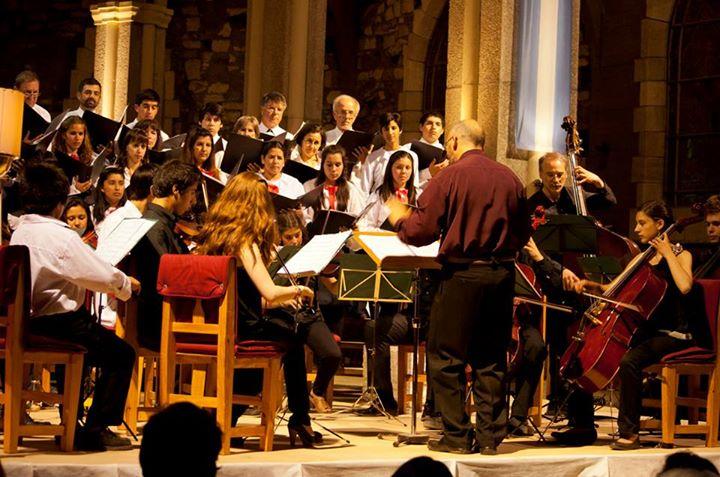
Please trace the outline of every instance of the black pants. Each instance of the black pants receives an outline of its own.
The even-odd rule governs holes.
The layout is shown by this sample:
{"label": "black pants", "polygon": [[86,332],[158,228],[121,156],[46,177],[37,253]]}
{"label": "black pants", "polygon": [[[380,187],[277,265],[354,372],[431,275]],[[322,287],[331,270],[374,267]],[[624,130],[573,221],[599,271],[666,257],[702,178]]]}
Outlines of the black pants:
{"label": "black pants", "polygon": [[[282,342],[287,349],[282,361],[289,409],[292,414],[290,423],[310,425],[309,411],[310,407],[307,385],[307,375],[304,346],[307,342],[320,361],[315,385],[319,386],[318,390],[324,393],[338,366],[341,358],[340,351],[324,321],[319,320],[307,325],[301,325],[296,333],[293,324],[278,310],[267,319],[250,328],[243,329],[240,334],[245,339],[269,340]],[[262,373],[256,370],[235,370],[233,392],[258,394],[262,388]],[[232,423],[244,412],[244,406],[233,406]]]}
{"label": "black pants", "polygon": [[86,428],[92,431],[99,430],[122,423],[125,405],[135,360],[135,353],[132,347],[113,333],[97,323],[84,307],[74,312],[33,318],[28,323],[29,331],[33,334],[52,337],[81,345],[87,349],[84,361],[85,367],[97,367],[93,401],[86,420]]}
{"label": "black pants", "polygon": [[[619,431],[622,438],[638,434],[642,404],[642,369],[657,363],[664,356],[670,353],[684,349],[692,345],[691,341],[680,340],[664,335],[655,335],[639,332],[633,341],[637,343],[624,355],[621,361],[617,377],[620,388],[620,397],[618,421]],[[568,417],[572,426],[589,428],[594,426],[593,398],[591,394],[579,389],[574,391],[568,400]]]}
{"label": "black pants", "polygon": [[409,317],[399,312],[399,306],[395,304],[383,304],[376,320],[370,320],[365,323],[365,346],[370,350],[374,346],[375,353],[374,362],[374,383],[384,407],[390,409],[397,409],[397,403],[393,395],[390,365],[390,345],[412,342],[412,328]]}
{"label": "black pants", "polygon": [[547,353],[546,347],[539,330],[535,327],[531,325],[524,325],[520,331],[520,339],[523,347],[522,354],[520,361],[517,366],[517,371],[514,377],[515,391],[515,398],[512,405],[511,412],[511,416],[521,420],[526,418],[541,376],[543,370],[543,366]]}
{"label": "black pants", "polygon": [[[442,416],[445,439],[450,445],[468,447],[475,441],[481,446],[497,446],[506,434],[507,416],[504,381],[506,366],[506,354],[511,334],[514,270],[512,262],[496,265],[473,265],[462,267],[444,267],[439,288],[432,305],[428,343],[429,375],[435,395],[436,408]],[[465,364],[470,363],[473,370],[473,394],[478,407],[475,431],[465,410]]]}

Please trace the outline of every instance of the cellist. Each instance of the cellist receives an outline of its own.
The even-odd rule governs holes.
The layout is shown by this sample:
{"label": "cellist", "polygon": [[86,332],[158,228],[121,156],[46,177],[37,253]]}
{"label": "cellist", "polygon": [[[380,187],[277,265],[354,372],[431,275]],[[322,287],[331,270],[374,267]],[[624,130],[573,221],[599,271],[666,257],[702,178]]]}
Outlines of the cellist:
{"label": "cellist", "polygon": [[[656,363],[665,355],[696,345],[697,340],[707,334],[702,331],[702,322],[687,296],[692,287],[692,255],[678,244],[672,244],[664,230],[674,222],[671,210],[664,202],[655,200],[644,203],[636,213],[634,230],[642,244],[648,245],[656,250],[649,263],[657,274],[666,280],[668,285],[667,291],[648,321],[642,323],[633,337],[628,351],[622,358],[617,376],[619,382],[620,396],[618,423],[620,437],[611,445],[616,451],[640,448],[639,431],[641,404],[642,369]],[[590,404],[581,409],[575,409],[575,426],[562,433],[552,433],[560,443],[580,445],[592,443],[597,437],[593,422],[592,398],[581,401]],[[574,289],[579,293],[586,292],[601,294],[614,284],[601,284],[587,280],[580,280]]]}

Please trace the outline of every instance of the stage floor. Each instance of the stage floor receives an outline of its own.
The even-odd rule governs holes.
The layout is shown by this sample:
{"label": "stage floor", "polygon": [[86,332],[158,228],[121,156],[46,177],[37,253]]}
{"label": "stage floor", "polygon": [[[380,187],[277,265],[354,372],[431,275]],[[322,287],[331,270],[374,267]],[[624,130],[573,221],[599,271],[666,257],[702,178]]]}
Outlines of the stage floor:
{"label": "stage floor", "polygon": [[[596,445],[577,448],[564,448],[540,442],[537,437],[507,440],[501,445],[497,456],[472,455],[468,456],[430,452],[425,445],[393,447],[393,438],[379,439],[377,434],[403,432],[410,429],[397,422],[380,417],[367,417],[350,414],[316,416],[318,422],[351,440],[348,445],[316,426],[325,436],[325,444],[319,449],[290,448],[286,428],[281,425],[275,438],[275,451],[266,453],[258,451],[256,441],[248,441],[244,449],[233,449],[232,455],[220,457],[220,476],[260,476],[313,477],[390,476],[401,463],[415,456],[428,455],[446,463],[455,476],[501,475],[507,477],[538,475],[567,476],[652,476],[662,467],[665,456],[675,451],[652,448],[660,440],[658,435],[643,438],[648,447],[632,452],[614,452],[609,449],[611,420],[600,420],[600,439]],[[0,455],[3,467],[8,477],[62,477],[66,476],[141,477],[141,471],[137,463],[139,446],[129,451],[63,454],[47,439],[28,439],[17,455]],[[699,439],[684,439],[679,441],[678,449],[689,449],[708,458],[720,467],[720,449],[705,449]],[[32,413],[36,419],[52,419],[57,414],[54,409]],[[400,416],[401,421],[409,425],[410,415]],[[607,415],[610,411],[604,408],[599,414]],[[243,417],[248,420],[257,418]]]}

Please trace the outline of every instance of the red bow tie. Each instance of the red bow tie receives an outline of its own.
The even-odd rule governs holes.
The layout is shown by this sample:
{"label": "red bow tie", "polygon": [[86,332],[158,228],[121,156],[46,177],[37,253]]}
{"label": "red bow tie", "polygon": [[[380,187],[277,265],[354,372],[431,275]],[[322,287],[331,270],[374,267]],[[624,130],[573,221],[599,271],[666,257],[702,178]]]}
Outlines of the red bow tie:
{"label": "red bow tie", "polygon": [[268,191],[271,193],[278,194],[279,192],[279,188],[275,185],[268,183]]}
{"label": "red bow tie", "polygon": [[81,160],[79,156],[76,152],[74,152],[69,155],[71,158],[77,161],[79,161]]}
{"label": "red bow tie", "polygon": [[338,187],[337,185],[327,185],[323,188],[327,191],[328,195],[328,208],[332,210],[336,210],[336,195]]}
{"label": "red bow tie", "polygon": [[408,203],[408,190],[404,188],[396,190],[395,194],[397,199],[401,201],[403,203]]}

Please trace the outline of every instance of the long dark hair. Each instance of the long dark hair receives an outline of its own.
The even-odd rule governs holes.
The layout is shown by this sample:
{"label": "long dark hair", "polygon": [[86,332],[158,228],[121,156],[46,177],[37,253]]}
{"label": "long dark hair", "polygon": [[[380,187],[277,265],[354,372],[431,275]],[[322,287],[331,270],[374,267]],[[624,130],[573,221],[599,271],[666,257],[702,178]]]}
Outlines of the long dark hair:
{"label": "long dark hair", "polygon": [[[337,204],[337,210],[342,211],[346,211],[349,200],[349,185],[345,175],[346,161],[345,150],[341,146],[334,144],[323,149],[321,155],[321,166],[316,179],[314,183],[316,187],[324,184],[327,179],[324,169],[325,162],[328,156],[332,154],[341,154],[343,165],[343,172],[339,178],[335,181],[338,188],[336,196]],[[315,204],[312,204],[313,209],[316,211],[322,208],[323,195],[320,194]]]}
{"label": "long dark hair", "polygon": [[156,134],[156,140],[155,144],[152,149],[155,150],[160,150],[160,145],[162,141],[161,135],[161,131],[158,121],[154,120],[147,119],[137,122],[133,128],[133,130],[143,131],[147,136],[147,132],[150,128],[154,130]]}
{"label": "long dark hair", "polygon": [[213,136],[207,129],[201,128],[195,128],[190,135],[189,139],[185,143],[185,147],[183,153],[184,160],[195,167],[195,160],[193,155],[195,143],[202,137],[209,137],[210,139],[212,149],[210,154],[200,167],[207,171],[214,169],[215,165],[214,158],[215,154],[214,149]]}
{"label": "long dark hair", "polygon": [[78,206],[82,207],[85,211],[87,219],[87,225],[84,234],[90,232],[94,230],[94,226],[92,218],[90,209],[87,203],[81,198],[77,196],[69,197],[63,209],[60,219],[63,223],[67,221],[67,211],[71,208]]}
{"label": "long dark hair", "polygon": [[392,167],[397,161],[405,158],[410,160],[411,164],[411,173],[406,185],[408,192],[408,202],[411,204],[415,203],[416,197],[416,191],[414,185],[414,162],[412,157],[409,152],[402,150],[393,153],[390,157],[386,167],[382,185],[378,189],[379,196],[384,201],[386,200],[395,193],[394,183],[392,173]]}
{"label": "long dark hair", "polygon": [[[94,203],[92,214],[92,218],[94,222],[98,223],[104,220],[106,212],[110,205],[102,192],[103,185],[110,175],[117,174],[124,178],[124,170],[115,166],[105,168],[100,175],[96,186],[93,191],[92,196]],[[123,206],[127,200],[127,195],[124,190],[123,195],[118,204],[117,207]]]}
{"label": "long dark hair", "polygon": [[674,217],[672,211],[664,201],[658,200],[651,200],[642,204],[639,209],[649,217],[654,220],[663,220],[664,223],[663,228],[660,232],[664,231],[669,226],[674,223]]}
{"label": "long dark hair", "polygon": [[[119,154],[115,166],[122,168],[126,168],[128,163],[127,156],[127,146],[132,143],[135,143],[148,145],[148,138],[146,132],[143,130],[133,128],[126,133],[119,144]],[[143,164],[147,162],[147,152],[140,163]]]}

